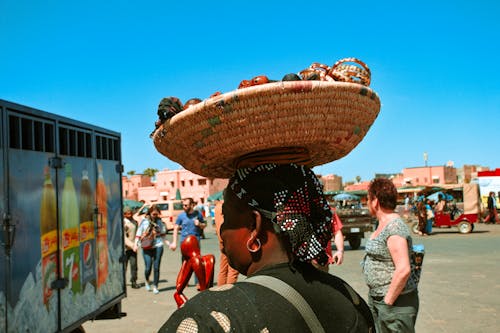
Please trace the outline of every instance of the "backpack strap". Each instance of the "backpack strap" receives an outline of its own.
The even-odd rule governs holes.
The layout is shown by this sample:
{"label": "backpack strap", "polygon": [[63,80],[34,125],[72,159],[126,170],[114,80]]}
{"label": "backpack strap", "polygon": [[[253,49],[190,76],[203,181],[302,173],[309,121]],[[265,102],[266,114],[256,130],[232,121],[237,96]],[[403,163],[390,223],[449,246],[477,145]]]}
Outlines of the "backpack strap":
{"label": "backpack strap", "polygon": [[325,331],[311,307],[303,297],[292,287],[283,281],[274,277],[263,275],[257,275],[246,279],[242,282],[254,283],[269,288],[283,297],[293,305],[303,317],[311,332],[318,333],[324,333]]}

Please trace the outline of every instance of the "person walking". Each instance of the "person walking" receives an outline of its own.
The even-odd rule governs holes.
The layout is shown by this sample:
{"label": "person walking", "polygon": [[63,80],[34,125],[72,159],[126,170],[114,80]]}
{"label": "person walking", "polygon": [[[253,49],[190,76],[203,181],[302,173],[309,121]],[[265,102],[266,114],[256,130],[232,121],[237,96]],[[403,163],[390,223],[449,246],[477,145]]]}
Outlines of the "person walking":
{"label": "person walking", "polygon": [[391,180],[382,178],[377,178],[371,181],[368,190],[368,206],[371,214],[376,217],[379,223],[377,228],[370,237],[365,246],[366,253],[362,263],[365,280],[369,289],[368,302],[375,321],[376,332],[380,333],[395,332],[402,333],[415,332],[415,326],[419,305],[417,282],[411,275],[410,257],[412,246],[412,240],[408,227],[395,210],[397,203],[397,190]]}
{"label": "person walking", "polygon": [[[201,213],[195,209],[196,204],[192,198],[187,198],[182,200],[184,212],[180,213],[177,218],[176,222],[174,226],[173,235],[173,240],[169,247],[173,251],[175,251],[177,247],[178,235],[180,228],[180,245],[188,236],[192,235],[197,238],[201,249],[201,239],[202,231],[206,226],[206,224]],[[196,275],[194,278],[195,284],[199,284]],[[190,259],[182,256],[182,261]],[[196,287],[199,289],[199,286]]]}
{"label": "person walking", "polygon": [[[166,231],[166,226],[160,217],[160,208],[156,205],[152,205],[149,209],[143,220],[142,220],[136,233],[136,240],[134,248],[137,252],[138,246],[142,247],[143,256],[145,264],[145,288],[148,292],[152,290],[155,295],[159,293],[158,287],[160,275],[160,266],[163,253]],[[153,282],[152,287],[149,278],[153,268]]]}
{"label": "person walking", "polygon": [[127,266],[130,261],[130,278],[131,286],[133,289],[137,289],[141,287],[137,284],[137,250],[134,246],[135,244],[135,240],[138,224],[133,217],[133,213],[131,207],[124,207],[124,217],[123,221],[124,231],[125,257],[125,273],[127,270]]}
{"label": "person walking", "polygon": [[427,200],[427,201],[425,205],[426,211],[426,223],[425,232],[427,235],[431,235],[432,231],[433,224],[435,216],[434,212],[432,208],[432,204],[431,200]]}
{"label": "person walking", "polygon": [[427,211],[425,203],[422,200],[417,202],[417,208],[418,226],[418,234],[421,235],[428,235],[427,232],[426,226],[427,222]]}
{"label": "person walking", "polygon": [[495,196],[495,192],[491,191],[490,190],[489,195],[487,200],[488,216],[484,219],[484,223],[491,224],[495,224],[497,217],[496,200]]}

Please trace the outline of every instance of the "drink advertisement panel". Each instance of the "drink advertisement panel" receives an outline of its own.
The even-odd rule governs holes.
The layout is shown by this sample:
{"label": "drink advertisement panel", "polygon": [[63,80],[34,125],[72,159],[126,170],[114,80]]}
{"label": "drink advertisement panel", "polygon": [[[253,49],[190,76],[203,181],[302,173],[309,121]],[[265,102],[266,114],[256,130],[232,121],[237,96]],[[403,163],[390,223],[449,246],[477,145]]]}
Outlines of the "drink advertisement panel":
{"label": "drink advertisement panel", "polygon": [[[114,305],[125,297],[124,263],[119,260],[123,254],[122,208],[120,162],[120,134],[37,110],[0,100],[0,134],[4,140],[0,140],[0,179],[2,226],[0,233],[0,333],[29,332],[57,332],[73,328],[107,310],[120,308]],[[107,146],[96,147],[98,132]]]}

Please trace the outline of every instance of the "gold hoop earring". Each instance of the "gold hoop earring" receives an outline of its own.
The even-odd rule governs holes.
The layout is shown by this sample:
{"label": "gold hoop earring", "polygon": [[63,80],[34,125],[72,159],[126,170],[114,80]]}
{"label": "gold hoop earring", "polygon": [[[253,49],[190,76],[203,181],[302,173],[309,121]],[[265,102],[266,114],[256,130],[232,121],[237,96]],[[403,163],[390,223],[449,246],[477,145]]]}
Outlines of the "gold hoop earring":
{"label": "gold hoop earring", "polygon": [[249,252],[254,253],[258,252],[261,248],[261,243],[259,239],[257,238],[256,237],[256,241],[258,245],[256,249],[251,249],[249,243],[250,245],[251,238],[249,238],[246,245],[247,249]]}

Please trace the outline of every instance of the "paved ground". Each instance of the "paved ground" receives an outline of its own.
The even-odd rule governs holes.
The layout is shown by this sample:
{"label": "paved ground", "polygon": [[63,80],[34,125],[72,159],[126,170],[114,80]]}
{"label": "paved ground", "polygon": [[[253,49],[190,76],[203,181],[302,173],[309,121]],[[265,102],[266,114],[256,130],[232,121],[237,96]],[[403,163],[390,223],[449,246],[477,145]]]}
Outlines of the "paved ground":
{"label": "paved ground", "polygon": [[[442,332],[478,332],[491,333],[500,331],[500,225],[476,224],[474,233],[465,235],[459,234],[456,229],[435,229],[435,234],[427,237],[414,236],[414,243],[423,243],[426,249],[422,276],[419,288],[420,300],[420,309],[417,321],[417,332],[427,333]],[[128,287],[128,297],[122,302],[122,310],[128,314],[121,319],[92,321],[84,324],[84,328],[87,333],[118,333],[156,332],[176,308],[174,299],[175,281],[180,265],[180,253],[166,250],[162,261],[160,289],[160,294],[156,295],[146,292],[143,288],[136,290]],[[361,249],[353,251],[346,245],[345,261],[343,265],[330,268],[330,273],[335,274],[346,280],[363,296],[368,295],[359,264],[363,255],[363,241]],[[213,229],[208,228],[206,234],[208,239],[202,240],[202,252],[218,254],[217,242]],[[139,262],[139,282],[143,284],[143,261],[141,256]],[[188,298],[198,291],[191,285],[184,291]]]}

